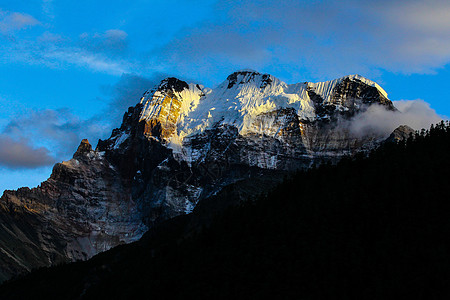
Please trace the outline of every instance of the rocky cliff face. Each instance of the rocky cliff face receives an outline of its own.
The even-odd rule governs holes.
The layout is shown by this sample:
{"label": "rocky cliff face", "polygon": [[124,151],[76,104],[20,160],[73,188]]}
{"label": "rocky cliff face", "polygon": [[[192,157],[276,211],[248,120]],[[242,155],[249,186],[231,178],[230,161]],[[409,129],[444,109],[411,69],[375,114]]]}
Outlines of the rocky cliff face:
{"label": "rocky cliff face", "polygon": [[16,191],[5,191],[0,201],[0,280],[36,267],[87,258],[122,243],[128,243],[139,239],[148,228],[166,219],[191,212],[199,202],[206,203],[211,196],[219,194],[224,188],[235,184],[239,185],[232,196],[226,197],[230,203],[239,201],[254,193],[254,185],[260,186],[259,191],[269,188],[290,171],[309,167],[314,164],[326,161],[336,161],[342,156],[372,148],[386,137],[380,136],[355,137],[341,123],[364,111],[372,104],[382,105],[391,110],[395,109],[384,90],[375,83],[357,75],[319,83],[302,83],[289,85],[270,75],[251,71],[241,71],[231,74],[218,88],[212,89],[171,78],[163,80],[160,85],[146,92],[139,103],[125,113],[121,127],[113,131],[109,139],[99,141],[96,150],[84,139],[71,160],[56,164],[50,178],[35,189],[22,188]]}
{"label": "rocky cliff face", "polygon": [[142,223],[139,217],[137,206],[126,189],[119,174],[113,165],[103,158],[103,154],[93,150],[87,140],[83,140],[74,156],[71,160],[55,165],[50,178],[35,189],[22,188],[16,191],[5,191],[0,201],[0,249],[2,253],[0,260],[1,279],[5,279],[12,275],[38,267],[64,262],[87,259],[98,253],[121,243],[133,242],[148,229]]}

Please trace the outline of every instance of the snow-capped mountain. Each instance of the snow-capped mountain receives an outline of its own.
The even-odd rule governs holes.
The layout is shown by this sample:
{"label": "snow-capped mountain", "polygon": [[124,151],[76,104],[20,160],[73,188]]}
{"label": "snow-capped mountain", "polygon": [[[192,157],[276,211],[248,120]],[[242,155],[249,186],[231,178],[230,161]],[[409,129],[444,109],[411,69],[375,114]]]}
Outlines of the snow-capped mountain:
{"label": "snow-capped mountain", "polygon": [[347,76],[328,82],[287,84],[271,75],[244,69],[229,75],[223,83],[213,89],[171,78],[165,79],[156,87],[146,92],[137,104],[125,113],[121,127],[112,131],[111,138],[100,140],[94,151],[87,140],[83,140],[72,159],[55,165],[51,177],[35,189],[22,188],[16,191],[5,191],[0,201],[0,252],[0,280],[35,267],[87,258],[122,243],[128,243],[139,239],[148,228],[164,220],[199,209],[219,209],[269,189],[292,170],[308,168],[314,164],[329,161],[335,162],[342,156],[373,148],[386,136],[353,136],[349,130],[340,124],[365,110],[372,104],[382,105],[391,110],[395,110],[385,91],[375,83],[358,75]]}
{"label": "snow-capped mountain", "polygon": [[[330,118],[323,109],[332,105],[331,113],[336,109],[341,112],[356,111],[360,110],[362,104],[369,104],[373,102],[378,102],[393,107],[387,98],[387,93],[377,84],[358,75],[353,75],[326,82],[312,83],[307,82],[289,85],[268,74],[262,74],[252,71],[239,71],[228,76],[227,80],[214,89],[205,88],[201,86],[193,84],[188,85],[174,78],[170,78],[163,81],[156,91],[147,92],[141,100],[144,105],[140,119],[141,121],[160,120],[165,132],[166,139],[176,145],[181,145],[184,138],[197,134],[218,123],[231,125],[237,128],[240,135],[255,134],[269,134],[266,130],[273,128],[273,119],[262,120],[259,116],[283,109],[293,109],[301,122],[315,121],[319,118]],[[255,118],[263,121],[255,123]]]}

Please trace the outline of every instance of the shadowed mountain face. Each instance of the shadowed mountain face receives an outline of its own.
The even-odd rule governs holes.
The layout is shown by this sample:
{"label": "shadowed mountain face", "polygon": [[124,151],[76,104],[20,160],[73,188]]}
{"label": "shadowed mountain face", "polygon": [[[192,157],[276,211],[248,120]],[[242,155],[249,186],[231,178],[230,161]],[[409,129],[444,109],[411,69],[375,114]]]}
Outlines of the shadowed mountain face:
{"label": "shadowed mountain face", "polygon": [[[192,214],[175,217],[153,227],[137,242],[117,247],[86,261],[50,268],[44,268],[0,286],[0,299],[140,299],[144,296],[153,299],[340,299],[448,299],[450,294],[448,283],[450,278],[450,235],[448,188],[448,170],[450,166],[450,124],[442,122],[426,132],[416,133],[405,142],[385,143],[367,156],[358,155],[352,159],[343,159],[336,166],[327,165],[297,173],[265,195],[215,214],[211,212],[220,202],[218,198],[229,199],[240,189],[240,184],[230,185],[206,201],[201,201]],[[262,183],[256,179],[250,194],[256,195]]]}
{"label": "shadowed mountain face", "polygon": [[373,104],[381,105],[390,110],[395,110],[383,89],[375,83],[356,75],[320,83],[303,83],[289,85],[270,75],[247,71],[240,71],[230,75],[225,82],[212,90],[196,84],[188,84],[175,78],[164,79],[160,85],[146,92],[139,103],[125,113],[121,127],[113,131],[109,139],[99,141],[96,150],[84,139],[71,160],[56,164],[49,179],[34,189],[22,188],[16,191],[5,191],[0,201],[0,281],[37,267],[77,260],[83,260],[117,245],[138,240],[149,228],[165,220],[191,212],[200,201],[203,208],[208,207],[208,199],[231,186],[240,186],[212,209],[219,209],[246,199],[254,194],[255,185],[259,185],[258,192],[265,192],[293,170],[304,169],[327,161],[336,162],[343,156],[373,149],[385,136],[353,136],[347,128],[341,125]]}

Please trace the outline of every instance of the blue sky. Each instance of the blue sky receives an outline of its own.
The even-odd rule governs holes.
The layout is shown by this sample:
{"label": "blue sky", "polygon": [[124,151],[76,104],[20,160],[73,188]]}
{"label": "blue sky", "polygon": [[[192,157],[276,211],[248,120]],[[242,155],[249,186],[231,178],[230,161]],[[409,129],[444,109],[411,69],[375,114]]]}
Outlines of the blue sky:
{"label": "blue sky", "polygon": [[107,138],[112,128],[119,126],[122,114],[127,107],[136,103],[143,92],[165,76],[174,76],[213,87],[225,79],[227,75],[238,69],[249,68],[271,74],[289,83],[327,80],[350,74],[360,74],[379,83],[388,93],[391,100],[423,100],[441,116],[450,116],[446,82],[450,81],[450,1],[354,1],[176,1],[136,1],[0,0],[0,190],[36,185],[48,177],[55,162],[70,159],[81,139],[88,138],[95,144],[99,138]]}

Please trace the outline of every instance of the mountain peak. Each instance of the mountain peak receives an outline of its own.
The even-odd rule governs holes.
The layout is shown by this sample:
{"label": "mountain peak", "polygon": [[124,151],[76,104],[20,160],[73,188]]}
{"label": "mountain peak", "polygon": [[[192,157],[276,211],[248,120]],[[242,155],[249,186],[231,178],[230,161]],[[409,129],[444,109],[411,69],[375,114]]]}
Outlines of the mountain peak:
{"label": "mountain peak", "polygon": [[92,151],[92,147],[88,139],[83,139],[78,147],[76,154],[77,153],[79,153],[80,154]]}
{"label": "mountain peak", "polygon": [[180,92],[184,90],[185,89],[189,89],[189,85],[186,82],[174,77],[169,77],[162,80],[157,89],[157,90],[162,91],[172,90],[175,92]]}
{"label": "mountain peak", "polygon": [[242,70],[238,70],[230,74],[227,78],[227,80],[230,76],[233,77],[239,75],[244,75],[242,76],[251,75],[260,75],[261,73],[255,70],[251,69],[240,69]]}
{"label": "mountain peak", "polygon": [[269,74],[262,74],[256,71],[249,69],[245,69],[234,72],[227,77],[228,84],[227,88],[230,89],[234,86],[237,85],[242,84],[246,84],[252,81],[259,84],[260,84],[261,89],[265,87],[272,82],[273,82],[273,78],[274,77]]}
{"label": "mountain peak", "polygon": [[369,86],[375,87],[385,98],[388,98],[387,92],[379,85],[375,82],[365,77],[358,74],[351,74],[353,75],[348,75],[341,78],[339,79],[341,80],[345,80],[358,81],[363,83]]}
{"label": "mountain peak", "polygon": [[88,140],[89,139],[83,139],[77,149],[73,156],[75,158],[81,157],[92,151],[92,147]]}

